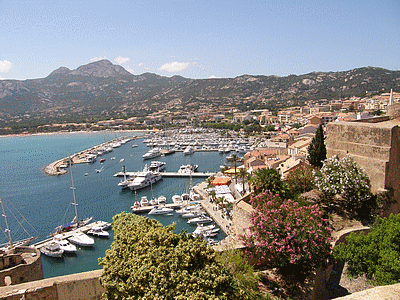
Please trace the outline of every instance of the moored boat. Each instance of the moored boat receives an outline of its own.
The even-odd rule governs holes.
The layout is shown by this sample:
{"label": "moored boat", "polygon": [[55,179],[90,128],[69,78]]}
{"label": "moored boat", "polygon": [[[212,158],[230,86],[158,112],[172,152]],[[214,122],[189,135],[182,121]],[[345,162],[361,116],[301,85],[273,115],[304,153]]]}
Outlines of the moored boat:
{"label": "moored boat", "polygon": [[188,220],[187,223],[190,224],[209,223],[211,223],[213,221],[212,218],[209,217],[204,215],[201,215],[201,216],[194,218]]}
{"label": "moored boat", "polygon": [[69,242],[70,242],[77,245],[85,247],[90,247],[94,245],[94,239],[88,236],[82,232],[78,230],[77,230],[73,232],[71,236],[67,238]]}
{"label": "moored boat", "polygon": [[90,235],[103,238],[107,238],[109,237],[109,233],[106,231],[105,231],[100,227],[95,226],[97,227],[93,227],[86,233],[89,235]]}
{"label": "moored boat", "polygon": [[40,248],[40,252],[45,255],[50,257],[61,258],[64,252],[57,243],[53,242],[48,244],[47,244]]}
{"label": "moored boat", "polygon": [[65,239],[61,239],[53,238],[54,242],[58,244],[60,248],[61,249],[65,252],[63,253],[76,253],[77,249],[75,245],[72,244]]}
{"label": "moored boat", "polygon": [[155,206],[148,214],[151,215],[158,215],[172,213],[174,210],[171,208]]}

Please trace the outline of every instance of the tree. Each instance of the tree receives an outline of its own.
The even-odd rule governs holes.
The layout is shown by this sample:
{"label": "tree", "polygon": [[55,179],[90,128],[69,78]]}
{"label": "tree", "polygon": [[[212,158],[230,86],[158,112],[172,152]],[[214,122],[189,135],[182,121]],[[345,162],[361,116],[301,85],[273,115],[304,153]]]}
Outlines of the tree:
{"label": "tree", "polygon": [[256,170],[253,176],[250,180],[254,186],[254,194],[258,194],[267,190],[274,194],[279,194],[283,198],[289,198],[290,192],[286,183],[281,180],[281,176],[277,170],[270,168],[272,169],[260,169]]}
{"label": "tree", "polygon": [[245,183],[248,179],[249,175],[246,169],[244,168],[240,168],[239,173],[239,175],[242,179],[242,186],[244,194],[246,192],[245,187]]}
{"label": "tree", "polygon": [[[216,252],[201,239],[195,239],[183,232],[178,235],[173,232],[174,225],[164,227],[156,220],[128,213],[121,213],[113,217],[114,242],[112,242],[111,249],[107,250],[104,258],[98,260],[103,267],[103,271],[100,281],[105,290],[104,299],[235,299],[237,294],[248,295],[248,286],[240,285],[233,274],[223,265]],[[259,299],[246,296],[240,299]]]}
{"label": "tree", "polygon": [[307,158],[310,164],[316,167],[321,168],[324,160],[326,159],[326,148],[324,140],[325,140],[322,125],[320,125],[317,130],[315,135],[308,149],[308,156]]}
{"label": "tree", "polygon": [[291,200],[284,200],[280,197],[269,192],[265,192],[251,198],[250,203],[253,207],[254,211],[250,216],[250,222],[249,233],[241,237],[242,240],[250,257],[258,260],[260,264],[264,264],[269,268],[276,268],[281,275],[285,276],[289,275],[294,276],[301,281],[308,275],[319,267],[327,263],[331,252],[330,238],[331,229],[328,224],[328,220],[323,218],[322,212],[317,205],[301,206],[298,203]]}
{"label": "tree", "polygon": [[238,158],[237,154],[232,154],[232,159],[234,163],[235,177],[235,184],[237,184],[237,164]]}
{"label": "tree", "polygon": [[288,184],[290,189],[293,193],[298,194],[307,192],[311,190],[315,187],[315,183],[313,169],[311,166],[304,164],[289,173],[286,179],[287,184]]}
{"label": "tree", "polygon": [[357,277],[365,275],[369,279],[373,280],[380,285],[398,283],[400,279],[400,250],[399,246],[400,234],[400,215],[395,215],[391,214],[388,218],[382,218],[378,217],[370,232],[366,235],[353,233],[346,238],[346,243],[342,243],[336,246],[334,250],[334,255],[335,259],[348,263],[348,272],[351,277]]}
{"label": "tree", "polygon": [[[370,188],[370,181],[368,176],[364,170],[360,168],[356,162],[352,158],[348,156],[341,159],[337,156],[333,156],[325,161],[320,171],[315,173],[316,186],[323,194],[323,201],[325,201],[327,205],[336,204],[349,212],[357,214],[367,214],[369,213],[362,210],[366,209],[371,209],[375,206],[376,198],[372,194]],[[338,203],[335,203],[335,197],[336,195],[340,196]]]}

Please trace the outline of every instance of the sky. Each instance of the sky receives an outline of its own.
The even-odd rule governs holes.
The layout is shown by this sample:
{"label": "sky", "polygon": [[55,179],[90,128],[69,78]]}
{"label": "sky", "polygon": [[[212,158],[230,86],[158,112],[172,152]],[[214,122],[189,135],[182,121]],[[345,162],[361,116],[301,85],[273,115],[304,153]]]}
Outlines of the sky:
{"label": "sky", "polygon": [[316,71],[327,72],[343,71],[366,66],[380,67],[392,70],[400,70],[400,0],[394,0],[253,0],[159,0],[142,0],[50,1],[0,0],[0,79],[26,79],[43,78],[59,67],[73,69],[100,59],[107,59],[136,75],[148,72],[170,77],[176,75],[197,79],[204,78],[232,78],[245,74],[286,76],[292,74],[300,75]]}

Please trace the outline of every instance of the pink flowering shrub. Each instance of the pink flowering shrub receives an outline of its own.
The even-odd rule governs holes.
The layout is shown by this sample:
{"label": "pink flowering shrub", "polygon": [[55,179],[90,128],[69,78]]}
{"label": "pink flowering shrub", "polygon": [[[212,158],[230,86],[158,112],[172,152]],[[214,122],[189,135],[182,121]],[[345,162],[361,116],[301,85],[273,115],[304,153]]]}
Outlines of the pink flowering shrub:
{"label": "pink flowering shrub", "polygon": [[241,237],[243,243],[249,256],[258,260],[259,264],[265,264],[271,268],[276,268],[283,275],[297,275],[303,278],[322,265],[326,263],[331,256],[331,234],[332,229],[328,226],[328,220],[323,218],[323,213],[317,205],[301,206],[298,203],[291,200],[282,200],[278,195],[274,195],[268,192],[265,192],[251,198],[250,202],[255,210],[251,215],[250,221],[249,234]]}

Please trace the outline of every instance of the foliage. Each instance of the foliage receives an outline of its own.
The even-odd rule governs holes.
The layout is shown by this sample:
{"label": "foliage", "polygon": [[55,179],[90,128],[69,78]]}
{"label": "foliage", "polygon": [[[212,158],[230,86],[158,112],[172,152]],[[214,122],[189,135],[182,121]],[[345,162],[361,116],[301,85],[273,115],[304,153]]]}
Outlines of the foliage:
{"label": "foliage", "polygon": [[286,199],[290,197],[290,191],[287,184],[281,180],[281,177],[279,173],[276,169],[271,168],[269,169],[259,169],[255,171],[253,176],[250,180],[254,187],[254,194],[258,194],[267,190],[274,194],[279,194],[281,197]]}
{"label": "foliage", "polygon": [[[246,295],[247,291],[242,290],[249,287],[239,286],[236,279],[221,262],[218,258],[216,252],[201,239],[195,239],[189,236],[184,232],[178,235],[173,232],[174,225],[163,227],[158,221],[133,214],[121,213],[113,218],[114,240],[110,249],[106,251],[106,256],[98,261],[103,267],[103,273],[100,280],[105,290],[104,299],[235,299],[236,294]],[[243,299],[252,299],[244,297]]]}
{"label": "foliage", "polygon": [[264,263],[269,267],[276,267],[278,271],[281,275],[290,275],[297,276],[298,279],[303,279],[320,266],[326,263],[330,256],[331,249],[330,242],[330,235],[331,229],[328,225],[328,220],[323,218],[323,214],[317,205],[301,206],[298,203],[291,200],[282,200],[278,195],[274,195],[270,193],[261,193],[250,200],[251,204],[255,210],[251,215],[250,219],[251,225],[249,228],[251,234],[241,237],[247,252],[251,257],[255,257],[260,263]]}
{"label": "foliage", "polygon": [[319,168],[323,166],[323,162],[326,158],[326,152],[325,139],[323,131],[322,125],[320,125],[317,130],[315,135],[308,149],[308,156],[307,158],[310,164],[314,166]]}
{"label": "foliage", "polygon": [[365,213],[362,211],[369,207],[373,207],[375,200],[370,190],[370,181],[368,175],[358,165],[352,158],[348,156],[341,159],[337,156],[333,156],[324,162],[323,166],[320,171],[315,173],[316,185],[319,190],[323,193],[323,199],[329,204],[334,204],[334,196],[339,194],[342,200],[338,204],[350,212],[357,213]]}
{"label": "foliage", "polygon": [[346,243],[342,243],[335,247],[334,252],[335,259],[342,261],[347,262],[348,266],[348,272],[352,277],[365,276],[369,279],[373,280],[380,285],[398,283],[400,279],[400,248],[399,244],[400,238],[400,215],[395,215],[391,214],[388,218],[382,218],[378,217],[370,232],[366,235],[353,233],[346,238]]}
{"label": "foliage", "polygon": [[244,193],[246,192],[245,187],[246,180],[247,182],[249,178],[249,174],[245,168],[240,168],[239,171],[239,177],[242,178],[242,188]]}
{"label": "foliage", "polygon": [[239,287],[238,292],[235,296],[235,299],[266,299],[258,292],[258,279],[253,272],[253,268],[246,260],[242,251],[234,249],[229,249],[220,253],[217,257],[218,261],[227,268],[234,278],[235,284]]}
{"label": "foliage", "polygon": [[298,194],[310,191],[311,190],[315,187],[315,183],[313,169],[311,166],[307,165],[301,165],[301,166],[297,168],[289,173],[286,179],[287,184],[288,184],[290,189],[293,193]]}

